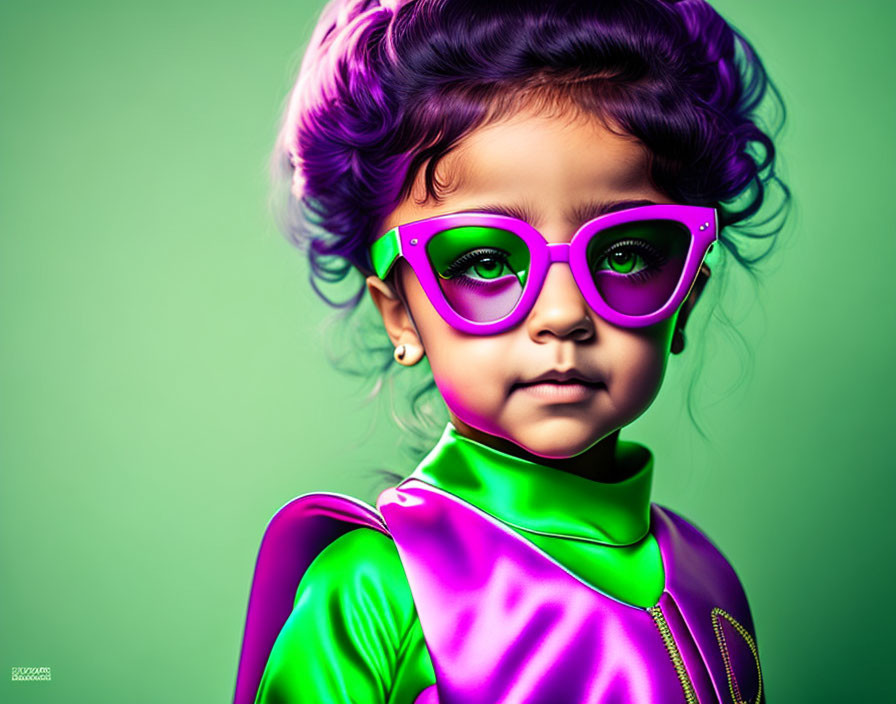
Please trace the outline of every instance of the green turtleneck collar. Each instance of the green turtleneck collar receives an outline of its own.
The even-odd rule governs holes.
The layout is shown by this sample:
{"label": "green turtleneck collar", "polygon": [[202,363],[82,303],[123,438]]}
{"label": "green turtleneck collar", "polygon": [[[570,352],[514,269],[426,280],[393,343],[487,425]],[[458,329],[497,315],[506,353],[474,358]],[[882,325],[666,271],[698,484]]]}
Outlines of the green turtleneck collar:
{"label": "green turtleneck collar", "polygon": [[450,422],[438,443],[410,476],[453,494],[515,528],[531,533],[577,539],[600,544],[621,546],[637,543],[649,530],[650,494],[653,465],[651,453],[636,443],[619,442],[616,453],[617,461],[638,464],[630,478],[616,483],[603,483],[512,456],[460,435]]}

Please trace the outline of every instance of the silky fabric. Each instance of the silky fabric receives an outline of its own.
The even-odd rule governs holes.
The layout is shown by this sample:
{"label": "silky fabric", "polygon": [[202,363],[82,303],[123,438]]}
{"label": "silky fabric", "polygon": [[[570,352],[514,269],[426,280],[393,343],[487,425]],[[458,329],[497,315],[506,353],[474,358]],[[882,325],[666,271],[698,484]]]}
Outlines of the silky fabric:
{"label": "silky fabric", "polygon": [[292,597],[306,570],[317,561],[322,550],[361,526],[373,529],[370,533],[378,535],[386,532],[381,517],[368,506],[350,497],[324,494],[309,494],[295,499],[280,509],[269,523],[258,554],[249,601],[235,687],[234,704],[249,704],[254,700],[273,645],[293,609]]}
{"label": "silky fabric", "polygon": [[405,574],[392,539],[374,530],[360,529],[348,533],[323,550],[304,575],[297,594],[285,597],[291,607],[295,597],[295,606],[267,658],[267,663],[255,702],[265,704],[413,704],[420,692],[436,681]]}
{"label": "silky fabric", "polygon": [[[318,494],[301,497],[283,509],[295,508],[295,528],[288,539],[272,535],[285,521],[273,520],[263,545],[277,544],[282,558],[259,561],[254,584],[264,582],[263,565],[293,564],[295,555],[317,555],[304,575],[297,573],[291,584],[301,583],[299,590],[269,599],[290,614],[286,623],[269,624],[281,633],[272,651],[254,654],[268,660],[258,702],[320,702],[363,704],[406,704],[438,701],[430,643],[425,638],[404,566],[391,536],[383,531],[382,518],[369,508],[370,517],[343,526],[333,525],[329,546],[310,545],[301,529],[303,510],[311,521],[319,521],[322,505],[327,515],[357,514],[357,504],[348,507],[348,498]],[[645,447],[620,442],[616,465],[627,467],[627,480],[613,484],[596,482],[513,457],[463,437],[449,424],[438,444],[411,476],[480,510],[492,522],[516,536],[522,546],[549,557],[591,591],[629,609],[656,605],[658,600],[680,651],[692,662],[702,659],[688,627],[669,594],[664,594],[664,561],[680,595],[717,579],[704,561],[692,559],[693,567],[669,561],[686,553],[666,550],[661,558],[657,536],[665,530],[648,503],[653,461]],[[758,666],[739,629],[750,616],[736,618],[726,611],[700,620],[711,640],[718,629],[727,653],[723,655],[716,643],[706,657],[742,673]],[[750,685],[735,682],[731,697],[722,701],[749,701]],[[457,562],[489,558],[475,542],[465,547],[471,555]],[[739,585],[723,559],[727,571],[720,579]],[[692,576],[680,585],[682,569]],[[696,692],[705,689],[694,674]],[[576,700],[546,699],[553,704]],[[436,533],[450,542],[456,536]]]}
{"label": "silky fabric", "polygon": [[[416,701],[431,704],[549,704],[554,701],[581,704],[649,704],[657,702],[762,702],[761,679],[749,611],[740,584],[727,562],[699,532],[669,512],[653,507],[652,518],[669,580],[659,604],[648,610],[618,602],[586,585],[532,545],[477,509],[415,479],[383,493],[377,504],[401,556],[436,673],[436,691],[426,689]],[[718,635],[717,610],[731,627]]]}
{"label": "silky fabric", "polygon": [[613,462],[625,479],[614,482],[597,481],[505,453],[459,434],[453,424],[448,423],[439,441],[410,476],[449,493],[475,506],[524,536],[586,582],[622,601],[642,606],[654,606],[662,593],[664,578],[658,545],[650,532],[650,492],[653,474],[653,457],[648,449],[636,443],[619,441]]}
{"label": "silky fabric", "polygon": [[603,482],[577,475],[511,455],[463,436],[449,422],[435,447],[418,465],[409,478],[418,479],[457,496],[504,522],[529,532],[538,532],[620,547],[636,543],[648,535],[653,462],[650,450],[636,443],[618,440],[613,463],[622,468],[626,478],[615,482]]}

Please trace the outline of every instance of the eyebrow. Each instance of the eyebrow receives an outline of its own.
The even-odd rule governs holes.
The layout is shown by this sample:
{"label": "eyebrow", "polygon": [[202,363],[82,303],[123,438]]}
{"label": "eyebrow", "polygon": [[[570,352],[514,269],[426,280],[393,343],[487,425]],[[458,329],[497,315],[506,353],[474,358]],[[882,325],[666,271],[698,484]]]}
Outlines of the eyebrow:
{"label": "eyebrow", "polygon": [[483,213],[509,216],[530,223],[536,219],[533,210],[525,203],[519,204],[493,204],[476,206],[464,209],[463,212],[468,212]]}
{"label": "eyebrow", "polygon": [[[649,205],[655,205],[657,202],[647,199],[639,199],[637,200],[603,201],[592,201],[572,208],[566,215],[567,221],[575,226],[609,213]],[[525,204],[491,204],[465,208],[463,212],[476,212],[509,216],[522,220],[531,224],[537,219],[533,210]]]}
{"label": "eyebrow", "polygon": [[594,219],[600,216],[613,212],[649,205],[654,205],[657,203],[648,199],[639,199],[637,200],[626,200],[605,202],[599,201],[593,201],[574,208],[568,213],[568,219],[574,224],[580,224]]}

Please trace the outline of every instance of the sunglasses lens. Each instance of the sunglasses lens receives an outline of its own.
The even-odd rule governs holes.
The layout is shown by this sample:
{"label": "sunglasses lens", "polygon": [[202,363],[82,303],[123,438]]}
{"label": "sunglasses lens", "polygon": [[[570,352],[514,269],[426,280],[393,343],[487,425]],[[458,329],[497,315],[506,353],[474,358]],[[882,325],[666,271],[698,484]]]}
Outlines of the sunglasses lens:
{"label": "sunglasses lens", "polygon": [[520,237],[503,229],[480,226],[465,226],[445,230],[435,235],[427,245],[427,254],[445,298],[456,313],[469,321],[479,323],[492,322],[505,317],[514,309],[521,297],[529,271],[530,260],[528,247]]}
{"label": "sunglasses lens", "polygon": [[611,308],[625,315],[642,316],[657,312],[671,298],[683,273],[691,238],[689,230],[681,223],[667,220],[653,220],[622,224],[597,233],[587,246],[586,255],[593,280],[600,295]]}

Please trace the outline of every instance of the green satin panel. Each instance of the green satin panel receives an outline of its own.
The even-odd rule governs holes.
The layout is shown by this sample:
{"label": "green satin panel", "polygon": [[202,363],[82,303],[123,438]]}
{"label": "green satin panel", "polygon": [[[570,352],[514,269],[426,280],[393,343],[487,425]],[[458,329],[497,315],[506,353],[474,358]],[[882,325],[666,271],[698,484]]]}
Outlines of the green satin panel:
{"label": "green satin panel", "polygon": [[[337,539],[316,558],[300,582],[294,610],[273,647],[256,700],[257,704],[328,702],[335,704],[412,704],[421,691],[436,681],[404,571],[392,540],[373,529],[358,528]],[[582,580],[621,601],[644,607],[656,605],[665,580],[658,545],[648,530],[652,459],[645,447],[620,442],[616,461],[632,464],[633,475],[623,482],[606,485],[513,457],[463,437],[449,424],[436,447],[411,475],[450,493],[504,522]],[[531,531],[556,534],[548,537]]]}
{"label": "green satin panel", "polygon": [[411,476],[453,493],[499,519],[530,530],[600,541],[615,545],[632,544],[644,537],[649,527],[649,501],[652,478],[652,457],[647,449],[634,443],[618,442],[615,462],[625,465],[631,475],[627,480],[614,483],[602,483],[509,455],[462,436],[449,424],[435,447],[421,462]]}
{"label": "green satin panel", "polygon": [[436,681],[406,578],[393,542],[389,537],[371,529],[358,528],[337,539],[315,559],[300,583],[294,609],[275,643],[268,661],[256,699],[256,704],[411,704],[422,690]]}
{"label": "green satin panel", "polygon": [[659,548],[653,536],[648,534],[653,463],[650,451],[635,443],[619,442],[615,462],[629,466],[633,474],[627,479],[616,483],[601,483],[511,456],[462,436],[449,423],[437,445],[420,463],[411,476],[448,491],[507,524],[585,582],[619,600],[646,608],[656,604],[663,591],[664,577]]}

